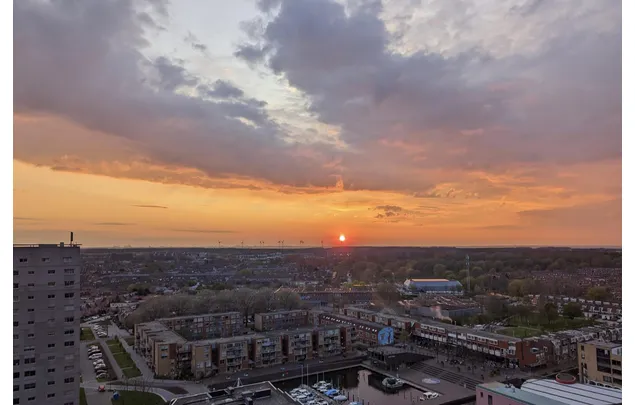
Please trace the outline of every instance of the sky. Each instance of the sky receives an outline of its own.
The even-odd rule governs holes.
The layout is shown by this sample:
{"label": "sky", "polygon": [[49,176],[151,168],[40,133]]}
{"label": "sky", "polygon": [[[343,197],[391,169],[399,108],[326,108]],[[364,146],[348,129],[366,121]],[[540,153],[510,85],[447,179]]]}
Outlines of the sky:
{"label": "sky", "polygon": [[68,240],[69,230],[83,246],[250,246],[269,245],[302,246],[337,245],[340,233],[346,235],[346,245],[471,246],[508,245],[621,246],[621,97],[621,1],[582,0],[390,0],[184,0],[22,0],[14,3],[14,243],[50,243]]}

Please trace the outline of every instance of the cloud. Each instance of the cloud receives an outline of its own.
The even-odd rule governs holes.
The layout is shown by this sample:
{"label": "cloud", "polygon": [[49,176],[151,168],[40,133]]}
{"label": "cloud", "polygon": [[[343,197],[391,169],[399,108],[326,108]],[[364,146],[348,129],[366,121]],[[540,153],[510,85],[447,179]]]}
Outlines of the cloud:
{"label": "cloud", "polygon": [[100,223],[96,223],[93,225],[102,226],[129,226],[136,225],[131,223],[115,222],[102,222]]}
{"label": "cloud", "polygon": [[209,177],[232,178],[250,178],[293,187],[332,187],[334,170],[323,166],[318,153],[312,158],[296,156],[297,147],[285,141],[286,135],[279,125],[269,118],[262,101],[247,98],[235,101],[215,101],[184,94],[178,90],[208,83],[206,78],[198,77],[188,70],[186,62],[163,56],[149,59],[142,53],[148,45],[148,26],[139,21],[139,5],[146,4],[142,11],[155,20],[163,18],[167,9],[154,2],[149,3],[124,1],[108,2],[93,0],[78,2],[42,2],[26,0],[16,3],[14,10],[15,34],[14,114],[25,116],[52,116],[63,117],[84,128],[127,140],[137,156],[159,164],[196,169]]}
{"label": "cloud", "polygon": [[[251,64],[264,66],[306,95],[312,112],[323,122],[341,127],[341,139],[359,154],[344,156],[343,165],[354,178],[360,162],[357,157],[374,156],[373,169],[382,172],[407,157],[379,154],[378,141],[388,134],[392,141],[415,146],[426,152],[405,162],[410,169],[431,170],[435,168],[502,172],[515,164],[553,163],[564,164],[618,158],[621,154],[621,53],[620,4],[616,2],[606,9],[584,7],[582,14],[575,14],[577,3],[546,4],[513,2],[508,11],[518,25],[523,19],[549,18],[548,31],[535,33],[545,40],[529,54],[517,48],[501,55],[487,40],[446,54],[429,49],[406,53],[397,52],[391,45],[393,37],[385,22],[378,2],[359,2],[363,5],[352,10],[335,1],[281,0],[276,2],[261,2],[261,8],[273,16],[251,40],[238,48],[235,55]],[[453,25],[482,23],[476,14],[459,10],[454,2],[434,2],[429,19],[436,21],[448,19]],[[535,40],[513,29],[520,41]],[[416,190],[417,181],[410,176],[409,187],[397,186]],[[491,12],[491,4],[487,2],[481,6],[483,12]],[[482,2],[465,2],[477,9]],[[511,19],[503,10],[497,17]],[[428,32],[431,41],[440,32]],[[387,187],[375,181],[369,187]],[[575,18],[564,20],[570,12]],[[445,24],[429,24],[434,28]]]}
{"label": "cloud", "polygon": [[395,212],[399,212],[403,211],[403,208],[399,206],[391,205],[381,205],[383,206],[379,206],[375,207],[376,210],[389,211]]}
{"label": "cloud", "polygon": [[244,92],[240,89],[236,87],[231,83],[227,81],[221,80],[217,80],[213,85],[211,89],[207,89],[206,94],[211,97],[224,99],[227,98],[240,98],[244,96]]}
{"label": "cloud", "polygon": [[[81,162],[56,161],[49,151],[31,152],[31,142],[16,140],[16,156],[23,160],[64,170],[215,188],[219,184],[241,187],[269,187],[292,193],[337,192],[356,190],[387,190],[423,198],[464,199],[498,199],[521,187],[510,175],[537,166],[550,167],[548,175],[531,177],[522,187],[540,187],[557,173],[582,163],[594,163],[621,159],[621,13],[618,1],[599,7],[596,2],[549,2],[464,0],[460,2],[426,1],[424,14],[416,1],[355,2],[346,7],[335,1],[285,0],[260,2],[261,17],[246,25],[249,41],[238,46],[235,56],[299,95],[298,115],[274,118],[266,101],[252,98],[240,78],[233,82],[192,73],[190,61],[147,51],[155,30],[170,24],[168,3],[119,1],[43,2],[24,0],[14,4],[14,117],[59,116],[90,133],[96,132],[125,145],[107,154],[80,155]],[[299,138],[295,121],[315,120],[334,132],[331,143]],[[540,189],[543,194],[594,193],[602,184],[580,181],[573,190]],[[484,177],[506,176],[505,182],[495,184],[474,178],[474,173]],[[205,46],[190,32],[185,41]],[[96,140],[85,138],[84,145]]]}
{"label": "cloud", "polygon": [[235,231],[229,230],[203,229],[170,229],[170,231],[178,232],[193,233],[201,233],[220,234],[224,234],[235,233]]}
{"label": "cloud", "polygon": [[189,31],[184,40],[185,40],[186,43],[190,44],[193,49],[201,52],[205,54],[207,51],[207,46],[199,41],[197,37]]}
{"label": "cloud", "polygon": [[142,208],[160,209],[166,209],[169,208],[165,206],[153,205],[132,205],[133,207]]}

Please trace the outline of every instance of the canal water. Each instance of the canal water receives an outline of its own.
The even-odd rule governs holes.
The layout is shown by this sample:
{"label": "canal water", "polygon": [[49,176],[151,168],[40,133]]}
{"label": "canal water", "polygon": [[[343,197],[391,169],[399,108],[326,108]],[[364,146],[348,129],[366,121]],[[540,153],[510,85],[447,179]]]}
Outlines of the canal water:
{"label": "canal water", "polygon": [[[310,375],[308,383],[311,386],[317,382],[323,380],[332,383],[333,387],[341,390],[345,396],[346,394],[350,401],[357,401],[361,402],[365,405],[409,405],[419,403],[419,398],[423,392],[406,384],[398,391],[394,393],[386,392],[382,389],[381,383],[385,376],[360,367],[357,367],[349,369],[331,372]],[[301,383],[308,384],[306,375],[302,380],[298,378],[273,384],[279,388],[287,392],[298,387]]]}

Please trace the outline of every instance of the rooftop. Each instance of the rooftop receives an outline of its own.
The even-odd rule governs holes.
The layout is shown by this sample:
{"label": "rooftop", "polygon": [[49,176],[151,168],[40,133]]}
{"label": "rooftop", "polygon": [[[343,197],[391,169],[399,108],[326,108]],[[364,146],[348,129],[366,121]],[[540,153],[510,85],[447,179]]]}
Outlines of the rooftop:
{"label": "rooftop", "polygon": [[622,342],[607,342],[599,340],[594,340],[590,341],[584,342],[584,345],[591,345],[595,346],[599,348],[608,349],[613,349],[622,347]]}
{"label": "rooftop", "polygon": [[563,402],[549,398],[513,387],[514,386],[508,386],[499,382],[489,382],[491,383],[480,384],[478,387],[484,390],[494,393],[502,395],[508,398],[513,399],[526,404],[537,405],[566,405]]}
{"label": "rooftop", "polygon": [[344,321],[349,322],[353,325],[358,326],[363,326],[379,330],[380,330],[389,326],[373,322],[355,318],[343,315],[337,314],[325,313],[324,316],[328,316],[339,319]]}
{"label": "rooftop", "polygon": [[230,312],[218,313],[212,313],[192,315],[186,315],[174,317],[161,318],[156,321],[169,321],[187,319],[198,318],[209,317],[213,317],[228,316],[235,315],[240,316],[240,312],[234,311]]}
{"label": "rooftop", "polygon": [[248,335],[243,335],[231,337],[218,338],[210,339],[196,340],[190,341],[192,345],[197,346],[201,346],[215,344],[237,343],[240,342],[248,342],[254,339],[263,338],[267,337],[261,334],[250,334]]}
{"label": "rooftop", "polygon": [[558,401],[562,404],[571,405],[613,405],[622,403],[622,391],[617,389],[605,388],[603,387],[577,383],[573,384],[561,384],[554,380],[545,380],[531,379],[522,384],[521,390],[542,396],[543,397]]}
{"label": "rooftop", "polygon": [[81,245],[73,243],[71,244],[67,244],[63,242],[58,243],[60,244],[13,244],[13,248],[79,248]]}

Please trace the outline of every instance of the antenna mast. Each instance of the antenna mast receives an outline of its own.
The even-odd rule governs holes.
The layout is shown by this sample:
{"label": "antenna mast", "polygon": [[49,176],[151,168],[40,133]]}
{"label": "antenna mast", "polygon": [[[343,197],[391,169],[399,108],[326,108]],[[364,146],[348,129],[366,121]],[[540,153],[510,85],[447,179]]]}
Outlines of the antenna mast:
{"label": "antenna mast", "polygon": [[467,286],[468,294],[470,291],[470,262],[469,255],[466,255],[466,259],[467,277]]}

